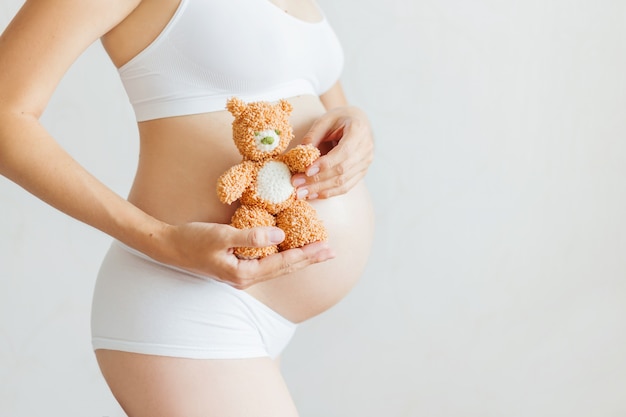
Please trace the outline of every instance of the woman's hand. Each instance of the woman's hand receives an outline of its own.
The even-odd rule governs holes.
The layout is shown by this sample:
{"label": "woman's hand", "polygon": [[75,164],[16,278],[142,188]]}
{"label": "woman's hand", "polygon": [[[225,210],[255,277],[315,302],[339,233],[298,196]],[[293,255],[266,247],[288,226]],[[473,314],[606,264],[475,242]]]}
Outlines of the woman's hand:
{"label": "woman's hand", "polygon": [[315,122],[303,139],[304,144],[311,144],[319,148],[323,155],[307,168],[304,174],[297,174],[293,176],[292,183],[297,190],[298,197],[307,199],[326,198],[346,193],[360,180],[364,177],[373,159],[373,139],[369,122],[365,114],[358,108],[345,106],[333,108]]}
{"label": "woman's hand", "polygon": [[258,260],[241,260],[233,254],[233,247],[263,247],[277,244],[283,241],[285,236],[281,229],[273,227],[260,227],[241,230],[228,225],[196,222],[175,226],[167,226],[165,247],[171,248],[173,252],[158,260],[203,275],[212,277],[229,284],[238,289],[244,289],[261,282],[302,269],[306,266],[332,259],[335,255],[325,242],[317,242],[298,249],[287,250]]}

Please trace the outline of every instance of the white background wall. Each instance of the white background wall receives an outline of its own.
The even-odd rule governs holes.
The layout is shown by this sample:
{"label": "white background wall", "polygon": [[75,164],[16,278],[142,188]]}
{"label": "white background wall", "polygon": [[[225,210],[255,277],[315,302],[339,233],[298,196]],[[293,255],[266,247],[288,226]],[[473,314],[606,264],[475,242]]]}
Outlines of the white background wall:
{"label": "white background wall", "polygon": [[[346,1],[321,3],[343,42],[347,57],[343,83],[353,102],[369,111],[377,138],[377,158],[367,179],[373,193],[378,221],[375,248],[366,275],[350,296],[332,310],[303,325],[283,359],[285,373],[303,417],[494,417],[626,417],[626,38],[626,3],[620,0],[482,0]],[[120,417],[121,413],[98,372],[89,342],[89,305],[95,274],[109,238],[56,212],[5,179],[0,179],[0,416]],[[128,191],[138,148],[132,114],[116,76],[98,44],[84,54],[63,81],[42,121],[82,164],[122,195]],[[0,6],[0,25],[5,26],[22,0],[3,0]]]}

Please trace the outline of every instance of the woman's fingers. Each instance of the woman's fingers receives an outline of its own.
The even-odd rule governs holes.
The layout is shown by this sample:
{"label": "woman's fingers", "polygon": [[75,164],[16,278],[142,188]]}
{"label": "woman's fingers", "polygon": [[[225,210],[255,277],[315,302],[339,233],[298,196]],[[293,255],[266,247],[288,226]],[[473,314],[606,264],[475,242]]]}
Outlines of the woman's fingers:
{"label": "woman's fingers", "polygon": [[195,222],[167,227],[167,243],[163,246],[168,248],[166,257],[161,257],[157,260],[206,276],[212,277],[240,289],[247,288],[257,283],[299,270],[307,266],[333,258],[334,254],[326,242],[314,243],[298,249],[292,249],[257,260],[245,260],[237,258],[234,254],[233,247],[262,247],[279,244],[286,237],[281,229],[274,227],[257,227],[249,229],[240,229],[224,224]]}
{"label": "woman's fingers", "polygon": [[288,250],[259,259],[250,260],[240,259],[233,254],[233,247],[263,247],[278,244],[284,240],[286,234],[278,227],[258,227],[247,229],[239,229],[226,225],[211,225],[215,227],[208,228],[213,238],[213,244],[207,246],[203,263],[206,269],[204,272],[238,289],[244,289],[261,282],[302,269],[307,266],[333,258],[334,254],[326,242],[317,242],[300,248]]}
{"label": "woman's fingers", "polygon": [[308,176],[307,187],[311,195],[316,194],[321,198],[325,198],[344,193],[354,186],[358,181],[364,177],[372,160],[372,152],[368,142],[363,142],[355,138],[347,136],[332,150],[326,155],[320,158],[316,162],[317,169],[312,172],[319,171],[312,176]]}
{"label": "woman's fingers", "polygon": [[239,260],[237,265],[229,282],[234,287],[240,289],[244,289],[264,281],[283,275],[295,272],[310,265],[332,259],[335,255],[326,242],[317,242],[305,246],[301,248],[292,249],[274,254],[258,260]]}
{"label": "woman's fingers", "polygon": [[302,141],[311,144],[320,148],[331,147],[329,151],[319,158],[302,174],[293,175],[292,183],[297,189],[297,197],[306,199],[325,198],[346,193],[360,180],[364,177],[373,159],[374,144],[369,124],[366,117],[360,110],[353,108],[338,108],[331,111],[316,121]]}

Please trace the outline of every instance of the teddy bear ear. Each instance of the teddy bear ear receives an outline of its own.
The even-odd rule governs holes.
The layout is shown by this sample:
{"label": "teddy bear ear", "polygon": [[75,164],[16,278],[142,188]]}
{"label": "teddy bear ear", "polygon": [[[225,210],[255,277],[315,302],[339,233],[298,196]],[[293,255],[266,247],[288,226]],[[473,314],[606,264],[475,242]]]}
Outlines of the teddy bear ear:
{"label": "teddy bear ear", "polygon": [[227,102],[226,108],[231,114],[237,118],[238,117],[243,113],[246,108],[246,104],[242,100],[237,97],[231,97]]}
{"label": "teddy bear ear", "polygon": [[293,108],[290,102],[285,99],[281,99],[279,102],[279,105],[282,111],[288,115],[292,112]]}

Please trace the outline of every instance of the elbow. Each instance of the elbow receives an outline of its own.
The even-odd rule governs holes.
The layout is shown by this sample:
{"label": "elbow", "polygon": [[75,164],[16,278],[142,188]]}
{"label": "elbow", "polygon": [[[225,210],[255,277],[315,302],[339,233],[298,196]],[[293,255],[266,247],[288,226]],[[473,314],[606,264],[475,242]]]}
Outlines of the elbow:
{"label": "elbow", "polygon": [[25,123],[38,123],[43,111],[44,110],[27,110],[18,106],[0,103],[0,132],[4,133],[7,129],[11,130],[15,126]]}
{"label": "elbow", "polygon": [[28,136],[37,131],[37,127],[39,123],[40,114],[36,112],[25,111],[15,107],[0,105],[0,163],[6,162],[6,157],[10,155],[14,145],[19,142],[21,138]]}
{"label": "elbow", "polygon": [[16,93],[10,93],[0,99],[0,121],[3,123],[8,120],[33,120],[38,121],[42,115],[45,109],[45,105],[40,105],[30,100],[26,100],[23,98],[15,97]]}

